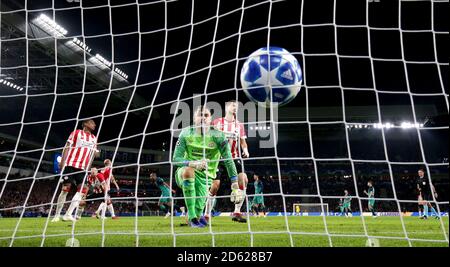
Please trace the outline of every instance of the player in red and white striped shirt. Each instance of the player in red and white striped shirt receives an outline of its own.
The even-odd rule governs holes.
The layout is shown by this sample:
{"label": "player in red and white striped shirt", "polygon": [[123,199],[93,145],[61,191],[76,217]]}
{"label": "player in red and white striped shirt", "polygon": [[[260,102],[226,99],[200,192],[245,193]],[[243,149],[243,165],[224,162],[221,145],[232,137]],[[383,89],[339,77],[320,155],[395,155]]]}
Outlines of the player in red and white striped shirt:
{"label": "player in red and white striped shirt", "polygon": [[93,158],[98,155],[97,144],[97,137],[91,132],[95,131],[96,125],[93,119],[89,119],[82,122],[82,130],[79,129],[72,132],[69,137],[63,151],[61,161],[58,165],[63,172],[62,183],[62,189],[60,194],[58,200],[55,216],[52,222],[56,222],[60,220],[60,215],[68,193],[71,189],[72,185],[77,187],[77,191],[73,198],[69,207],[66,213],[63,217],[63,221],[75,221],[72,215],[73,211],[77,208],[82,197],[81,186],[84,182],[86,171],[90,168]]}
{"label": "player in red and white striped shirt", "polygon": [[89,198],[99,198],[103,196],[102,192],[104,192],[105,184],[105,180],[104,175],[100,172],[98,172],[98,168],[92,167],[89,175],[88,175],[86,183],[81,191],[82,194],[82,198],[79,204],[79,206],[77,210],[76,218],[77,220],[81,219],[82,214],[83,214],[86,203],[87,194],[88,194],[90,187],[93,187],[93,194],[90,195]]}
{"label": "player in red and white striped shirt", "polygon": [[[231,151],[238,173],[238,181],[240,189],[245,193],[248,181],[246,174],[243,172],[241,160],[239,160],[240,154],[239,145],[242,150],[242,158],[248,158],[249,154],[246,139],[247,138],[244,126],[242,123],[237,120],[237,113],[238,101],[230,101],[225,104],[225,109],[226,113],[225,117],[215,119],[212,123],[215,128],[225,133],[225,136],[228,138]],[[213,182],[209,194],[208,202],[206,206],[206,217],[209,219],[213,205],[214,198],[218,191],[220,186],[220,175],[217,175],[217,177]],[[241,214],[241,208],[244,201],[240,203],[236,203],[232,221],[242,222],[245,223],[246,219]]]}
{"label": "player in red and white striped shirt", "polygon": [[118,219],[118,218],[115,214],[111,199],[109,193],[110,188],[110,184],[113,183],[118,191],[120,189],[112,173],[112,163],[110,159],[105,159],[104,162],[105,167],[102,172],[102,174],[104,178],[104,190],[103,192],[106,196],[106,202],[104,201],[102,202],[95,213],[94,217],[99,218],[105,219],[106,207],[111,214],[112,219]]}

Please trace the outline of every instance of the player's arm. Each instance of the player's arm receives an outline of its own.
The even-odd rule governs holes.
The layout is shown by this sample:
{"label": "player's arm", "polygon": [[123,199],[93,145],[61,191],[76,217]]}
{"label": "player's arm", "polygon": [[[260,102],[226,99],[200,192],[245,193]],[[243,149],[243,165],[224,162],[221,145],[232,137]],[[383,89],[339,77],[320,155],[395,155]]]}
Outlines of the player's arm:
{"label": "player's arm", "polygon": [[173,156],[173,162],[176,166],[180,167],[184,166],[188,166],[188,162],[185,158],[185,156],[187,148],[184,132],[182,131],[177,141]]}
{"label": "player's arm", "polygon": [[432,191],[436,199],[437,197],[438,199],[438,195],[435,188],[433,184],[430,184],[431,186]]}
{"label": "player's arm", "polygon": [[63,149],[61,160],[59,164],[59,168],[62,169],[65,165],[65,164],[68,154],[70,147],[73,145],[76,138],[77,131],[75,129],[70,135],[67,141],[66,142],[65,146]]}
{"label": "player's arm", "polygon": [[170,191],[171,189],[172,193],[175,193],[176,191],[170,187],[170,185],[165,182],[164,181],[164,186],[166,186]]}
{"label": "player's arm", "polygon": [[118,192],[120,189],[120,188],[118,184],[115,179],[114,175],[111,174],[110,177],[112,178],[110,178],[112,183],[114,184]]}
{"label": "player's arm", "polygon": [[249,157],[248,146],[245,138],[240,138],[240,143],[242,150],[242,157],[247,158]]}
{"label": "player's arm", "polygon": [[68,155],[69,147],[70,149],[71,144],[70,142],[66,142],[65,146],[63,150],[61,160],[59,164],[59,168],[62,169],[65,165],[66,160]]}
{"label": "player's arm", "polygon": [[247,138],[244,127],[242,123],[239,124],[240,131],[239,135],[240,139],[240,144],[242,151],[242,157],[244,158],[249,158],[248,145],[246,141],[246,136]]}
{"label": "player's arm", "polygon": [[102,191],[103,192],[107,191],[106,190],[106,182],[104,177],[102,173],[98,173],[96,177],[97,181],[100,183],[99,187]]}

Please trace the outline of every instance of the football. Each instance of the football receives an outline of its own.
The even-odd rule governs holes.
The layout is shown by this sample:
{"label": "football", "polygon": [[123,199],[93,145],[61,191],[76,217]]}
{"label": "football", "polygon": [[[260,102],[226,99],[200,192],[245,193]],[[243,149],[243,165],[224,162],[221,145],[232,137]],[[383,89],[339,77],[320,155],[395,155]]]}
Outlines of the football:
{"label": "football", "polygon": [[296,58],[285,49],[278,47],[265,47],[257,50],[250,55],[244,63],[242,68],[240,77],[243,90],[249,99],[259,105],[267,108],[285,105],[293,100],[300,91],[303,78],[301,67]]}

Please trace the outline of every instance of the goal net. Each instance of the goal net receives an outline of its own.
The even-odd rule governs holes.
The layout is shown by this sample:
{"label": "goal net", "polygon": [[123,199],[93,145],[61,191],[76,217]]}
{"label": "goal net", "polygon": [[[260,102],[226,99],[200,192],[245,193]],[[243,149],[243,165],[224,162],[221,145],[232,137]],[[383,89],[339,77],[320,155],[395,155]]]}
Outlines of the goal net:
{"label": "goal net", "polygon": [[293,205],[293,209],[292,213],[295,217],[295,215],[300,216],[318,216],[323,215],[328,216],[329,214],[328,204],[326,203],[322,204],[308,203],[294,203]]}
{"label": "goal net", "polygon": [[[446,23],[448,0],[377,0],[358,1],[338,0],[239,0],[143,0],[41,1],[11,0],[0,2],[0,246],[231,246],[365,246],[368,239],[382,246],[448,246],[449,179],[448,174],[448,31]],[[235,161],[248,176],[245,203],[240,210],[245,223],[234,222],[235,205],[231,201],[232,183],[221,158],[217,177],[222,181],[213,202],[212,216],[207,227],[195,229],[185,225],[189,213],[183,191],[176,181],[178,166],[174,160],[174,151],[182,130],[192,124],[195,108],[205,103],[211,110],[213,119],[226,117],[225,102],[238,101],[237,116],[245,131],[249,157],[243,157],[242,139],[238,138]],[[248,56],[258,49],[274,46],[284,48],[299,61],[303,75],[302,87],[296,97],[284,106],[260,107],[250,100],[240,80],[241,69]],[[116,184],[109,180],[112,209],[105,194],[89,195],[82,210],[78,204],[72,214],[80,213],[79,221],[53,222],[56,210],[62,205],[61,216],[76,202],[77,194],[73,185],[64,199],[60,198],[64,177],[59,166],[69,135],[88,119],[95,121],[96,150],[84,161],[102,171],[108,158]],[[80,170],[83,185],[88,184],[89,169]],[[417,188],[422,182],[427,203],[420,200]],[[336,216],[345,205],[353,217]],[[101,213],[96,213],[103,200],[107,203]],[[419,181],[418,169],[423,169],[425,177]],[[369,195],[369,181],[373,184],[374,195]],[[427,213],[428,220],[419,218]]]}

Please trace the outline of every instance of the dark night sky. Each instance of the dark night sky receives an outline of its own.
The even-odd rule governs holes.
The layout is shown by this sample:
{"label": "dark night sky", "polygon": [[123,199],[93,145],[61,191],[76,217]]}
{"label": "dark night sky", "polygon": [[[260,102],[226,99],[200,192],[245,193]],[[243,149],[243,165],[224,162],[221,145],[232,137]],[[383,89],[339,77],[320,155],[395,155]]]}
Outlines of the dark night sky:
{"label": "dark night sky", "polygon": [[[399,25],[398,1],[383,0],[369,4],[369,31],[366,26],[366,1],[337,0],[335,18],[332,0],[314,0],[274,2],[269,17],[269,1],[256,6],[257,1],[246,1],[241,32],[238,36],[242,1],[220,1],[219,20],[214,47],[213,42],[216,21],[217,1],[195,0],[191,54],[188,49],[191,36],[191,0],[175,1],[165,4],[160,1],[130,1],[110,1],[111,7],[106,1],[86,1],[84,12],[79,8],[62,10],[69,7],[77,7],[79,3],[57,0],[52,10],[52,1],[28,1],[28,15],[30,19],[42,13],[52,16],[69,31],[67,37],[84,35],[86,43],[95,51],[110,59],[114,51],[114,62],[129,75],[129,81],[137,84],[136,93],[145,99],[160,104],[176,100],[184,77],[161,82],[156,98],[155,93],[161,74],[163,80],[183,74],[187,63],[187,74],[180,98],[192,97],[194,93],[211,93],[240,86],[239,71],[247,55],[268,44],[283,47],[296,56],[305,72],[306,79],[301,91],[295,100],[280,110],[280,121],[306,120],[306,93],[307,89],[311,121],[327,120],[323,114],[330,114],[330,120],[342,120],[342,104],[344,99],[348,122],[378,122],[375,88],[386,93],[378,93],[383,122],[412,120],[411,98],[408,92],[408,83],[416,111],[417,120],[424,121],[428,117],[449,114],[444,95],[424,96],[420,94],[438,93],[448,93],[448,33],[432,33],[431,3],[425,2],[402,3],[402,18]],[[150,108],[144,109],[143,114],[131,113],[125,122],[123,114],[105,118],[98,139],[112,146],[117,143],[107,141],[117,138],[122,124],[126,126],[121,138],[143,132],[150,133],[169,128],[171,117],[166,116],[171,104],[155,107],[148,128],[144,128]],[[41,121],[73,118],[81,101],[81,84],[65,88],[59,86],[58,91],[80,93],[70,96],[58,97],[57,106],[59,113],[49,118],[53,96],[39,97],[29,101],[25,121]],[[330,157],[347,156],[344,124],[312,126],[315,157]],[[307,123],[280,128],[280,147],[285,157],[309,156],[310,152]],[[386,137],[391,161],[399,157],[409,161],[422,160],[419,151],[417,133],[392,130]],[[351,131],[352,154],[358,157],[376,159],[383,158],[381,131]],[[81,117],[96,116],[99,124],[103,105],[107,105],[105,115],[125,110],[134,88],[121,90],[128,97],[122,102],[116,100],[105,103],[106,92],[91,95],[83,101]],[[25,97],[0,98],[1,109],[0,124],[20,121]],[[443,148],[430,140],[448,143],[447,137],[448,129],[423,131],[423,139],[427,154],[438,155],[431,161],[440,161],[443,155],[448,157],[448,151],[436,152]],[[49,148],[62,146],[61,140],[75,127],[75,120],[51,125]],[[445,16],[448,12],[448,3],[434,3],[434,32],[448,32]],[[43,142],[49,123],[24,127],[24,139]],[[162,142],[170,142],[170,134],[155,134],[145,141],[145,148],[162,149]],[[225,101],[236,97],[236,89],[230,92],[211,95],[208,100]],[[121,143],[121,147],[138,147],[143,139],[139,136]],[[250,141],[252,154],[273,155],[273,151],[256,150],[256,138]],[[17,133],[19,129],[17,125],[9,127],[0,126],[3,132]],[[430,62],[425,64],[406,63],[402,61],[401,36],[404,43],[404,59],[409,62]],[[370,89],[365,91],[345,90],[342,98],[340,83],[342,87]],[[365,106],[365,110],[357,114],[352,113],[352,107]],[[248,101],[243,93],[238,92],[238,100]],[[18,9],[23,8],[22,1],[14,1]],[[54,77],[55,69],[48,67],[48,72]],[[436,43],[436,60],[433,46],[433,36]],[[167,58],[163,66],[164,46]],[[208,70],[211,57],[213,68]],[[370,54],[373,59],[373,74],[370,58]],[[0,146],[1,152],[10,149]],[[391,94],[387,92],[401,92],[404,94]],[[106,89],[93,87],[93,91]],[[427,30],[418,33],[410,30]],[[270,32],[267,27],[270,16]],[[404,30],[402,37],[398,27]],[[139,38],[142,46],[139,52]],[[338,27],[333,26],[334,19]]]}

